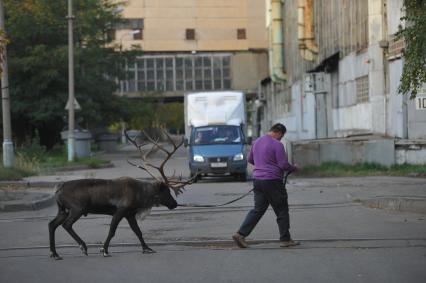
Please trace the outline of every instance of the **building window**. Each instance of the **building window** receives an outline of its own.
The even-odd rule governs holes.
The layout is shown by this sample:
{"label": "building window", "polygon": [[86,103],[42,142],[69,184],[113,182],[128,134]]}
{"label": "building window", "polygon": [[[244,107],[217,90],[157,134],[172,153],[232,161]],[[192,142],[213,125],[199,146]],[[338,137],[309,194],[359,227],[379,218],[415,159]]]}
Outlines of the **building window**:
{"label": "building window", "polygon": [[357,103],[361,103],[368,102],[369,100],[369,78],[367,74],[366,76],[364,76],[356,78],[356,99]]}
{"label": "building window", "polygon": [[242,29],[237,29],[237,39],[241,40],[246,39],[246,29],[240,28]]}
{"label": "building window", "polygon": [[186,39],[189,40],[194,40],[195,38],[195,29],[186,29]]}
{"label": "building window", "polygon": [[142,40],[143,38],[143,29],[134,29],[133,32],[133,40]]}
{"label": "building window", "polygon": [[117,29],[128,29],[132,30],[137,29],[143,29],[144,27],[144,19],[142,18],[125,18],[127,19],[122,19],[117,23],[114,24],[114,28]]}
{"label": "building window", "polygon": [[231,59],[230,54],[198,54],[196,55],[145,55],[137,58],[135,63],[130,66],[126,66],[127,74],[126,79],[120,83],[120,87],[121,93],[128,92],[134,92],[157,91],[161,92],[168,91],[221,90],[227,90],[231,89]]}

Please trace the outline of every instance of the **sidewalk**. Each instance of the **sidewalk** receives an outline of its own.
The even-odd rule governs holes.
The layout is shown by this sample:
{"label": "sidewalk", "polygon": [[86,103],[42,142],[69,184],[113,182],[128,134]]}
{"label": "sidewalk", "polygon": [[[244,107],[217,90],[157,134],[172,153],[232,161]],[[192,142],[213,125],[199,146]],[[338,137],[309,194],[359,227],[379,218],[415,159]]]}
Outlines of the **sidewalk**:
{"label": "sidewalk", "polygon": [[[422,178],[398,177],[377,177],[321,178],[289,178],[290,193],[297,204],[339,202],[348,202],[361,203],[367,207],[422,213],[426,213],[426,179]],[[129,164],[127,158],[138,164],[139,158],[138,153],[132,145],[127,145],[113,153],[103,154],[102,158],[110,160],[114,166],[110,168],[77,170],[57,172],[53,175],[26,177],[23,181],[11,182],[3,182],[3,187],[10,187],[5,189],[0,189],[0,211],[37,210],[52,205],[54,201],[55,186],[65,181],[84,178],[97,178],[108,179],[126,176],[134,178],[150,179],[151,177],[144,171]],[[167,165],[167,174],[182,173],[184,177],[189,176],[185,148],[180,148]]]}

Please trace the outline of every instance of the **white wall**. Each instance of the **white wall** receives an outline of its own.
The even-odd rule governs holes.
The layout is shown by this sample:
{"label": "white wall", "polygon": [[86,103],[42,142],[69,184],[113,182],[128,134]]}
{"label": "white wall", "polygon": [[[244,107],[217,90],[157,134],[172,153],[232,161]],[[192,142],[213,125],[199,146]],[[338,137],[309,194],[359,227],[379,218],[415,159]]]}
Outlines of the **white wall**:
{"label": "white wall", "polygon": [[270,102],[268,100],[268,111],[275,114],[271,117],[272,123],[283,123],[287,129],[286,139],[292,141],[304,139],[315,139],[315,99],[312,93],[303,94],[302,87],[303,85],[301,81],[298,81],[290,87],[291,96],[291,105],[287,112],[271,110],[271,108],[278,109],[280,101],[276,98]]}
{"label": "white wall", "polygon": [[397,32],[398,31],[398,27],[401,23],[400,19],[402,16],[402,11],[401,9],[403,5],[403,0],[388,0],[387,3],[387,16],[388,14],[387,20],[388,30],[388,34],[393,34]]}
{"label": "white wall", "polygon": [[315,97],[313,93],[307,93],[302,95],[301,102],[301,113],[300,118],[301,122],[301,126],[299,129],[299,139],[315,139],[316,132],[315,125]]}
{"label": "white wall", "polygon": [[363,132],[373,132],[372,123],[371,103],[356,103],[356,78],[363,76],[368,75],[371,67],[371,60],[367,51],[358,54],[352,53],[339,61],[339,71],[338,96],[340,108],[333,108],[333,123],[335,132],[337,137],[344,137],[348,135]]}

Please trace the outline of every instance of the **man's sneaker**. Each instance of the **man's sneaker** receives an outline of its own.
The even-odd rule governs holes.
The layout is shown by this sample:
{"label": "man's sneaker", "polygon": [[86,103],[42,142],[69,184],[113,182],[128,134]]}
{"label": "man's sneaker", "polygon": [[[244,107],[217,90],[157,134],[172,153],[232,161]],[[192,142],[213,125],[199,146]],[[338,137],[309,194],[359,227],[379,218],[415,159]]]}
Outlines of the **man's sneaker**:
{"label": "man's sneaker", "polygon": [[245,237],[238,233],[235,233],[232,237],[234,241],[238,246],[238,247],[243,248],[247,248],[248,246],[247,242],[245,241]]}
{"label": "man's sneaker", "polygon": [[286,241],[280,241],[280,247],[290,247],[300,245],[300,242],[292,240],[291,238],[290,240]]}

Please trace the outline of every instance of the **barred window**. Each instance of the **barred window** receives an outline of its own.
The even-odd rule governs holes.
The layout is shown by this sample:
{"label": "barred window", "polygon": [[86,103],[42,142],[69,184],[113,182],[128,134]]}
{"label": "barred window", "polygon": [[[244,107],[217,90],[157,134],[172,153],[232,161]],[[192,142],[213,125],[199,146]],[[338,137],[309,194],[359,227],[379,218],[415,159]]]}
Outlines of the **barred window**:
{"label": "barred window", "polygon": [[356,78],[356,93],[357,103],[361,103],[368,102],[369,100],[369,78],[367,74],[366,76],[364,76]]}
{"label": "barred window", "polygon": [[128,75],[125,80],[120,83],[120,89],[122,93],[126,92],[165,91],[183,91],[206,90],[222,90],[231,89],[232,80],[231,75],[231,58],[229,54],[202,54],[198,55],[145,55],[137,58],[134,65],[126,67]]}
{"label": "barred window", "polygon": [[246,39],[246,29],[242,28],[241,29],[237,29],[237,39],[242,40],[242,39]]}
{"label": "barred window", "polygon": [[128,29],[132,30],[139,29],[143,29],[144,27],[144,19],[142,18],[128,18],[126,19],[122,19],[118,22],[114,24],[114,28],[117,29]]}
{"label": "barred window", "polygon": [[143,29],[136,29],[132,31],[134,32],[133,35],[133,39],[136,40],[142,40],[143,38]]}
{"label": "barred window", "polygon": [[187,40],[194,40],[195,38],[195,29],[186,29],[186,31],[185,35]]}

